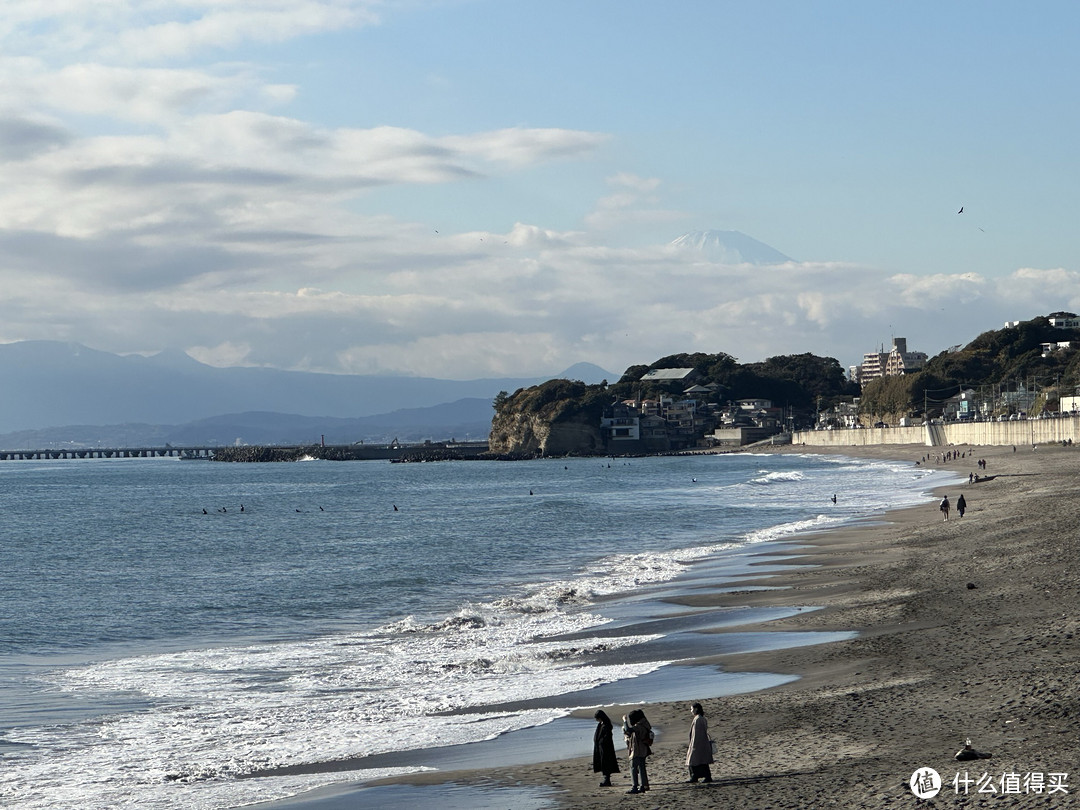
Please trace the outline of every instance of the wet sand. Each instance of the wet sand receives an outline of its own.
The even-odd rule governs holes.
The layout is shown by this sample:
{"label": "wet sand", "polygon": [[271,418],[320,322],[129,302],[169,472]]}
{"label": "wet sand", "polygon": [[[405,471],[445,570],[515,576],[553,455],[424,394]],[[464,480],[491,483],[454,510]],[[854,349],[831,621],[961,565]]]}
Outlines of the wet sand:
{"label": "wet sand", "polygon": [[[715,628],[718,651],[727,632],[849,631],[846,641],[749,653],[701,655],[695,663],[737,672],[768,672],[799,677],[768,689],[703,701],[716,747],[713,784],[689,784],[683,763],[690,723],[689,700],[642,704],[660,735],[649,762],[651,792],[628,797],[629,765],[625,761],[611,788],[599,788],[589,756],[479,770],[418,774],[394,780],[398,784],[424,785],[425,804],[475,789],[496,807],[535,806],[593,809],[629,804],[652,808],[883,808],[915,805],[908,781],[915,769],[934,767],[944,780],[937,806],[975,806],[992,799],[997,807],[1067,807],[1080,805],[1080,775],[1071,773],[1080,756],[1076,723],[1080,710],[1075,684],[1080,674],[1078,540],[1080,448],[972,448],[965,458],[931,465],[994,478],[948,489],[952,502],[962,492],[969,504],[966,516],[943,521],[935,504],[893,512],[883,520],[807,537],[789,568],[765,578],[747,578],[747,588],[695,589],[670,598],[687,606],[814,607],[757,625]],[[402,787],[387,786],[306,797],[276,806],[324,809],[377,806],[363,800]],[[917,461],[933,448],[891,445],[886,448],[782,448],[770,452],[822,452]],[[953,759],[966,738],[993,757],[967,763]],[[1024,792],[1029,773],[1044,780],[1043,793]],[[966,797],[952,785],[955,775],[972,779]],[[613,719],[630,707],[604,706]]]}

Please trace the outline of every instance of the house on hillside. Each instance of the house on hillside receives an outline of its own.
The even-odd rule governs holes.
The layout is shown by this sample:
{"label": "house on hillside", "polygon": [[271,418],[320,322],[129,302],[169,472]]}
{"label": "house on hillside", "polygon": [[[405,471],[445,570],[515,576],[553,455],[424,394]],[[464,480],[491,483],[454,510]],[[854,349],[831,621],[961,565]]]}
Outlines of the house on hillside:
{"label": "house on hillside", "polygon": [[1051,326],[1060,329],[1075,329],[1080,328],[1080,318],[1075,313],[1067,312],[1056,312],[1050,314],[1048,317]]}
{"label": "house on hillside", "polygon": [[616,403],[606,408],[601,419],[601,432],[607,446],[630,442],[638,442],[640,438],[640,426],[641,414],[625,403]]}
{"label": "house on hillside", "polygon": [[[617,454],[663,452],[694,447],[701,443],[704,437],[716,424],[715,408],[704,399],[690,395],[694,388],[688,388],[683,397],[661,396],[654,399],[632,399],[614,403],[605,408],[601,420],[601,433],[608,453]],[[712,396],[715,388],[700,387],[699,394]]]}
{"label": "house on hillside", "polygon": [[1042,352],[1042,357],[1047,357],[1055,352],[1067,350],[1071,348],[1071,341],[1061,341],[1057,342],[1047,342],[1041,344]]}
{"label": "house on hillside", "polygon": [[774,407],[770,399],[759,398],[746,398],[730,404],[719,413],[719,424],[708,439],[715,446],[740,446],[765,439],[783,432],[783,409]]}

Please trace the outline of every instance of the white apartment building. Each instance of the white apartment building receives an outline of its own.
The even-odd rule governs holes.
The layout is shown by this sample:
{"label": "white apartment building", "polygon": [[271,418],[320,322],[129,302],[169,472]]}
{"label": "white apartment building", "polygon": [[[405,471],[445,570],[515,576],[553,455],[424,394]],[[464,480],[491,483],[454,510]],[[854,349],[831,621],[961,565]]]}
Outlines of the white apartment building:
{"label": "white apartment building", "polygon": [[908,351],[906,338],[900,337],[893,339],[892,349],[888,352],[881,351],[865,354],[862,365],[851,367],[851,378],[862,385],[871,380],[887,376],[897,376],[920,369],[926,365],[929,356],[924,352]]}

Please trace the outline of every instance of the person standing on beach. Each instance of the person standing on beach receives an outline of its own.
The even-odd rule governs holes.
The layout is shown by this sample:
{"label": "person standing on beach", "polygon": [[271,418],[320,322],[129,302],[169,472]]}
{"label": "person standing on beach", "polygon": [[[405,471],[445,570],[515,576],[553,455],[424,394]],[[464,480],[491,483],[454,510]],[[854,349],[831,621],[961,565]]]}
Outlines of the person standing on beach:
{"label": "person standing on beach", "polygon": [[707,731],[707,723],[701,703],[693,703],[692,708],[692,714],[693,718],[690,733],[686,762],[690,776],[689,781],[695,783],[700,779],[706,783],[712,782],[710,766],[714,761],[712,750],[712,744]]}
{"label": "person standing on beach", "polygon": [[593,772],[603,773],[604,781],[600,783],[601,787],[611,786],[611,774],[620,772],[618,761],[613,742],[613,723],[603,710],[597,710],[593,718],[597,720],[597,727],[594,733]]}
{"label": "person standing on beach", "polygon": [[631,794],[643,793],[649,791],[649,784],[646,766],[646,758],[651,752],[651,747],[654,737],[651,727],[642,710],[636,708],[623,718],[623,731],[631,764],[633,787],[627,792]]}
{"label": "person standing on beach", "polygon": [[940,503],[939,508],[943,516],[943,521],[949,521],[950,505],[949,500],[947,495],[945,495]]}
{"label": "person standing on beach", "polygon": [[958,498],[956,505],[957,510],[960,518],[962,518],[966,509],[966,501],[962,493]]}

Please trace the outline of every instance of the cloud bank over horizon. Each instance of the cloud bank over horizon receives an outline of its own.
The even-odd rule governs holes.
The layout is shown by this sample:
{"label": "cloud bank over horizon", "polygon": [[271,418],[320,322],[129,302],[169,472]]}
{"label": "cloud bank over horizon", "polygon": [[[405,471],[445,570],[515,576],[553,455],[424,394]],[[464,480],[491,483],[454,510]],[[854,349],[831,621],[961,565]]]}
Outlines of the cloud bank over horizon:
{"label": "cloud bank over horizon", "polygon": [[[769,208],[753,199],[753,189],[772,178],[738,178],[721,149],[716,163],[732,187],[704,181],[694,194],[667,149],[650,157],[635,118],[572,112],[534,93],[530,117],[518,115],[534,71],[479,78],[444,62],[420,63],[411,88],[388,86],[410,72],[379,51],[455,17],[463,27],[493,7],[486,2],[418,2],[396,11],[376,0],[206,0],[44,4],[5,2],[0,54],[0,342],[58,338],[121,354],[179,348],[202,362],[340,373],[402,373],[452,379],[547,374],[585,360],[613,371],[682,351],[728,352],[745,362],[806,350],[851,364],[895,335],[931,354],[1015,319],[1080,307],[1080,269],[1041,259],[1068,254],[1069,245],[1019,261],[1022,251],[1001,249],[1013,236],[980,219],[957,217],[951,198],[930,221],[904,220],[895,225],[927,243],[887,262],[856,248],[864,222],[829,237],[836,252],[806,234],[815,209]],[[805,259],[761,265],[671,245],[682,233],[721,227],[766,241],[792,234],[774,250]],[[508,100],[465,116],[468,101],[483,94]],[[703,189],[723,199],[700,208]]]}

